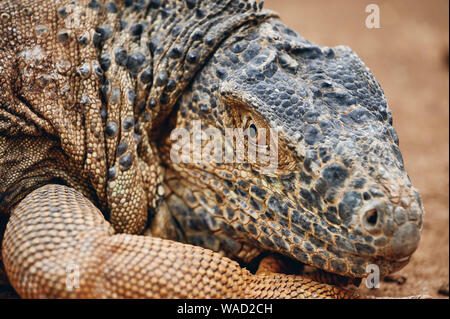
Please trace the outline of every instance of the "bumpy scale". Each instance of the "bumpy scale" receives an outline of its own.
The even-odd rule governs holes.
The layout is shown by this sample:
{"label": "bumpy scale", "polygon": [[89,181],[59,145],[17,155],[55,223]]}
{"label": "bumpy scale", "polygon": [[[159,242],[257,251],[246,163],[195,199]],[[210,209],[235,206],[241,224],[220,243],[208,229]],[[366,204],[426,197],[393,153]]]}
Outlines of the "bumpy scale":
{"label": "bumpy scale", "polygon": [[[376,264],[382,276],[406,266],[420,239],[423,210],[419,192],[412,186],[405,171],[392,118],[382,90],[364,63],[348,47],[327,48],[311,43],[281,23],[274,12],[262,9],[261,2],[237,0],[210,1],[202,0],[137,0],[109,1],[91,0],[63,1],[6,0],[0,2],[0,216],[7,224],[2,245],[2,258],[9,281],[21,297],[132,297],[355,298],[355,292],[299,276],[277,273],[282,267],[270,259],[264,259],[255,275],[236,263],[247,264],[263,252],[277,253],[326,272],[350,278],[365,278],[367,265]],[[201,121],[201,129],[214,128],[224,136],[227,128],[246,128],[257,142],[263,129],[276,131],[278,138],[277,170],[267,174],[261,161],[225,163],[210,160],[187,163],[171,158],[174,142],[170,137],[173,128],[193,132],[196,121]],[[76,286],[67,285],[68,268],[80,274]],[[239,141],[249,148],[249,140],[236,141],[225,147],[235,147]]]}

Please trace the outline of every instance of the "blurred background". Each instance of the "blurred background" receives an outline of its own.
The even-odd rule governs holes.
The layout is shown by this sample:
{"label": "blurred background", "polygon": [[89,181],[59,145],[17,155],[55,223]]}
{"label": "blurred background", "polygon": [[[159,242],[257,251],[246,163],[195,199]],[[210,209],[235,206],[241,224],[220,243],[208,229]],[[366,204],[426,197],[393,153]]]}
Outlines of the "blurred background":
{"label": "blurred background", "polygon": [[[365,293],[377,296],[406,296],[422,294],[429,295],[435,298],[448,298],[449,260],[449,62],[449,0],[419,1],[391,0],[387,1],[353,0],[338,1],[330,0],[301,1],[297,0],[265,0],[265,7],[277,11],[283,22],[307,39],[320,45],[333,46],[342,44],[350,46],[372,71],[384,91],[393,114],[394,124],[399,136],[401,149],[407,170],[415,187],[422,193],[425,210],[424,225],[421,243],[410,263],[402,270],[383,281],[380,288],[372,290],[363,289]],[[380,11],[380,29],[368,29],[365,24],[366,18],[369,14],[365,11],[368,4],[378,4]]]}

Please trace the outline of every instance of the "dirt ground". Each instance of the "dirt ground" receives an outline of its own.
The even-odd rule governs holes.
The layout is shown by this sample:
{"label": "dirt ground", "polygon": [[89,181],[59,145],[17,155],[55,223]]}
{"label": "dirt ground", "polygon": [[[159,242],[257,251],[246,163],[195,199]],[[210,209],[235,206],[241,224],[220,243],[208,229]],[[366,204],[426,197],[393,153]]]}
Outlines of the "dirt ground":
{"label": "dirt ground", "polygon": [[[449,4],[448,0],[418,1],[391,0],[387,1],[347,0],[343,1],[323,0],[308,1],[288,0],[265,0],[265,7],[277,11],[284,22],[307,39],[321,45],[332,46],[343,44],[350,46],[361,58],[372,71],[384,90],[393,114],[394,124],[399,136],[401,149],[407,170],[414,184],[421,192],[425,209],[424,227],[420,246],[413,256],[410,264],[393,276],[394,282],[382,282],[379,289],[369,291],[366,287],[362,290],[370,295],[398,297],[423,294],[436,298],[448,298],[449,262],[449,87],[448,50],[449,24]],[[380,11],[380,29],[366,29],[365,21],[368,14],[365,10],[367,5],[372,3],[378,4]],[[447,291],[447,295],[438,292],[442,288]]]}

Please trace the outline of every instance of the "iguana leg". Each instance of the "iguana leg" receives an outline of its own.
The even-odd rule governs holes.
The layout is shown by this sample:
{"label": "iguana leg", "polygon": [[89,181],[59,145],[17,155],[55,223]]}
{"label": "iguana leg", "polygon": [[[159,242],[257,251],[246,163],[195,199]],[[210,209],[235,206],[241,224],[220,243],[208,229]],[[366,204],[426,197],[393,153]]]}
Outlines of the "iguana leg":
{"label": "iguana leg", "polygon": [[82,195],[73,189],[59,185],[47,185],[32,192],[12,211],[5,234],[2,250],[3,259],[8,277],[19,295],[26,298],[121,298],[177,298],[331,298],[348,298],[353,296],[350,292],[298,277],[279,274],[263,275],[253,275],[245,269],[240,268],[236,262],[205,249],[158,238],[124,234],[115,234],[113,229],[94,205]]}
{"label": "iguana leg", "polygon": [[[354,296],[349,290],[353,288],[342,288],[349,284],[349,279],[333,274],[324,272],[320,270],[318,270],[312,273],[306,273],[303,271],[296,277],[301,278],[306,282],[309,281],[311,285],[323,285],[327,289],[331,289],[335,291],[341,290],[343,294],[350,296],[354,298],[360,297],[358,293],[354,291]],[[271,254],[262,259],[259,264],[256,274],[259,275],[273,275],[277,273],[294,273],[293,270],[292,265],[287,265],[283,259],[279,255]]]}

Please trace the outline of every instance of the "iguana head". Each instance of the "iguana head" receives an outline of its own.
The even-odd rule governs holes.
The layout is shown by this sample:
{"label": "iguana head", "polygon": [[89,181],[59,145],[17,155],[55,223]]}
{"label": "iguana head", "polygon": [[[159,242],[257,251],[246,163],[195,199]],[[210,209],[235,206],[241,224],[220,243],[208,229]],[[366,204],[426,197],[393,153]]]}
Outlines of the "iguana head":
{"label": "iguana head", "polygon": [[[199,244],[217,250],[224,250],[228,255],[245,259],[244,247],[249,245],[263,251],[275,251],[327,271],[351,277],[365,277],[368,264],[377,264],[382,275],[396,271],[408,263],[410,256],[417,248],[422,227],[423,208],[419,193],[412,185],[405,171],[397,135],[392,125],[392,117],[382,90],[372,74],[354,52],[347,47],[321,47],[304,39],[276,19],[270,19],[262,23],[242,27],[224,41],[197,75],[178,103],[170,119],[172,140],[168,134],[164,142],[166,165],[180,177],[169,179],[168,184],[175,195],[168,201],[172,213],[188,242]],[[244,162],[225,160],[225,153],[231,149],[236,160],[238,144],[244,145]],[[241,128],[244,134],[236,139],[226,139],[227,128]],[[247,153],[251,148],[267,155],[252,161]],[[207,145],[213,140],[221,144],[222,153],[214,153]],[[276,156],[276,169],[268,170],[267,160]],[[189,158],[180,155],[182,151],[189,151]]]}

